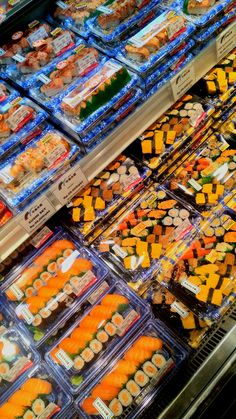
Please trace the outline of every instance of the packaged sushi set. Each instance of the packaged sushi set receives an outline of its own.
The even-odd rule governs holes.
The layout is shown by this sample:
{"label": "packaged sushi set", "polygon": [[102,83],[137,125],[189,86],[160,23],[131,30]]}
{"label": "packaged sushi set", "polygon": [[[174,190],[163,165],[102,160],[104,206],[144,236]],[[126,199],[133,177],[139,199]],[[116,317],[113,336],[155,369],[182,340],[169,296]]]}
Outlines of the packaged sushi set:
{"label": "packaged sushi set", "polygon": [[165,286],[203,320],[207,318],[211,320],[219,319],[221,315],[219,310],[231,297],[235,293],[236,277],[235,254],[235,246],[236,234],[235,236],[236,223],[235,214],[228,209],[219,209],[209,222],[203,224],[202,230],[198,237],[195,239],[171,259],[162,261],[162,266],[159,272],[157,279],[161,284]]}
{"label": "packaged sushi set", "polygon": [[[13,214],[11,210],[10,210],[2,199],[0,199],[0,228],[6,224],[13,216]],[[1,272],[1,267],[0,270]],[[1,278],[1,273],[0,276]]]}
{"label": "packaged sushi set", "polygon": [[227,196],[231,193],[235,186],[236,176],[236,150],[229,147],[229,144],[224,140],[220,134],[214,133],[208,140],[197,152],[192,154],[183,164],[167,181],[165,185],[168,189],[181,199],[190,204],[196,210],[202,214],[207,210],[216,206]]}
{"label": "packaged sushi set", "polygon": [[134,332],[150,315],[149,308],[124,284],[117,282],[108,287],[106,294],[78,320],[46,355],[46,359],[54,370],[62,377],[72,393],[76,394],[83,388],[87,386],[94,376],[94,371],[99,370],[112,358],[112,354],[117,351]]}
{"label": "packaged sushi set", "polygon": [[108,271],[106,267],[87,249],[78,247],[68,234],[64,233],[59,233],[54,237],[41,248],[38,254],[34,255],[22,268],[18,270],[4,283],[2,288],[3,292],[6,297],[12,313],[28,330],[29,339],[38,347],[57,328],[58,323],[74,312],[79,310],[80,305],[86,297],[89,292],[105,277]]}
{"label": "packaged sushi set", "polygon": [[0,159],[14,149],[19,144],[26,144],[41,133],[43,129],[42,122],[46,120],[47,116],[47,113],[29,99],[20,97],[18,96],[12,101],[7,102],[2,105],[0,103]]}
{"label": "packaged sushi set", "polygon": [[10,13],[8,12],[14,11],[15,7],[19,5],[24,1],[22,0],[3,0],[2,2],[1,0],[0,13],[0,22],[2,22],[5,18],[9,16]]}
{"label": "packaged sushi set", "polygon": [[0,400],[6,397],[5,396],[11,392],[13,385],[26,375],[28,371],[38,364],[39,360],[39,356],[35,350],[30,347],[29,343],[22,333],[19,333],[15,328],[10,328],[0,334]]}
{"label": "packaged sushi set", "polygon": [[72,402],[71,398],[62,388],[58,381],[53,378],[51,372],[43,362],[33,369],[28,375],[18,386],[10,396],[6,396],[4,401],[1,405],[0,410],[0,417],[3,418],[21,419],[44,418],[64,418],[64,415]]}
{"label": "packaged sushi set", "polygon": [[[226,120],[221,126],[219,130],[223,135],[227,142],[231,140],[233,141],[235,140],[236,132],[236,111],[233,111],[233,112]],[[236,96],[235,98],[235,104],[236,102]],[[234,108],[235,110],[235,105]]]}
{"label": "packaged sushi set", "polygon": [[190,210],[187,204],[183,205],[164,189],[157,185],[150,187],[144,194],[142,191],[138,194],[139,198],[134,198],[125,210],[121,210],[114,221],[100,236],[92,245],[104,260],[108,261],[128,282],[134,283],[135,290],[148,278],[152,277],[158,269],[159,263],[164,254],[171,252],[178,242],[192,234],[193,224],[196,226],[198,222],[198,217],[194,210]]}
{"label": "packaged sushi set", "polygon": [[143,187],[143,183],[151,174],[150,170],[144,168],[140,168],[132,159],[121,154],[116,160],[112,162],[109,166],[97,176],[94,179],[80,194],[75,196],[71,202],[67,206],[63,219],[67,220],[66,224],[67,228],[81,240],[85,239],[89,242],[97,237],[94,230],[98,225],[102,223],[117,210],[134,192]]}
{"label": "packaged sushi set", "polygon": [[41,132],[41,134],[28,144],[21,149],[14,152],[0,164],[0,192],[11,208],[21,208],[29,198],[45,186],[45,183],[49,184],[60,170],[74,160],[80,151],[78,146],[73,143],[62,134],[49,125]]}
{"label": "packaged sushi set", "polygon": [[18,92],[5,81],[4,80],[0,80],[0,104],[1,106],[6,103],[6,101],[12,100],[18,96]]}
{"label": "packaged sushi set", "polygon": [[113,360],[84,391],[83,396],[79,396],[76,403],[79,413],[82,418],[89,418],[94,416],[103,417],[102,413],[104,410],[109,417],[117,417],[123,415],[128,418],[137,418],[141,414],[144,404],[146,407],[150,400],[160,389],[164,387],[166,381],[180,366],[186,358],[187,352],[171,334],[163,330],[161,322],[154,322],[150,321],[135,334]]}
{"label": "packaged sushi set", "polygon": [[199,347],[211,329],[212,323],[209,319],[204,320],[200,319],[169,291],[169,290],[157,283],[152,283],[149,289],[144,294],[142,297],[147,301],[151,303],[152,309],[156,317],[158,317],[164,322],[177,334],[183,338],[191,348],[195,349]]}

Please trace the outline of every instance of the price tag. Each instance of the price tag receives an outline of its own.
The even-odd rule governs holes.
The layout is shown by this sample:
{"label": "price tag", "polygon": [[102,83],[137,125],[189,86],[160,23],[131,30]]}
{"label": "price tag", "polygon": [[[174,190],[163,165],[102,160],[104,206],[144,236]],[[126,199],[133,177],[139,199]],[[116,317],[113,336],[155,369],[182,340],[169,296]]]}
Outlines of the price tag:
{"label": "price tag", "polygon": [[64,10],[65,10],[69,7],[65,2],[61,1],[57,1],[56,3],[58,7],[59,7]]}
{"label": "price tag", "polygon": [[12,58],[16,61],[20,63],[22,63],[27,59],[25,57],[19,54],[15,54]]}
{"label": "price tag", "polygon": [[112,248],[112,249],[115,253],[115,254],[119,256],[123,259],[129,254],[118,245],[116,243]]}
{"label": "price tag", "polygon": [[41,27],[31,34],[27,39],[31,47],[33,46],[34,42],[38,42],[36,41],[40,40],[44,39],[48,37],[48,34],[44,26],[41,26]]}
{"label": "price tag", "polygon": [[34,319],[34,317],[26,305],[25,307],[21,307],[20,314],[29,325],[33,323]]}
{"label": "price tag", "polygon": [[88,301],[90,304],[94,304],[100,297],[109,287],[108,283],[105,280],[93,293],[89,296]]}
{"label": "price tag", "polygon": [[73,366],[74,365],[72,360],[71,359],[64,351],[65,350],[60,349],[55,355],[58,359],[63,365],[67,370],[71,369]]}
{"label": "price tag", "polygon": [[112,419],[114,415],[113,414],[113,413],[100,398],[97,398],[93,403],[93,405],[97,410],[100,415],[105,419]]}
{"label": "price tag", "polygon": [[40,198],[25,211],[20,220],[20,224],[24,229],[27,233],[31,234],[32,233],[36,230],[50,218],[55,214],[55,210],[54,208],[47,198],[43,197],[41,198]]}
{"label": "price tag", "polygon": [[47,419],[51,417],[55,414],[60,411],[60,407],[55,404],[52,402],[51,401],[39,416],[37,416],[37,419]]}
{"label": "price tag", "polygon": [[236,24],[234,23],[235,24],[231,26],[221,33],[216,39],[216,45],[217,61],[219,61],[224,57],[231,51],[235,44],[236,34]]}
{"label": "price tag", "polygon": [[192,292],[192,293],[197,294],[200,292],[200,287],[197,286],[193,284],[189,281],[187,279],[183,279],[185,280],[181,281],[181,285],[185,288]]}
{"label": "price tag", "polygon": [[171,305],[171,309],[172,307],[173,311],[177,312],[182,318],[184,318],[188,317],[189,314],[188,311],[183,308],[181,304],[175,301]]}
{"label": "price tag", "polygon": [[140,317],[140,316],[135,310],[131,310],[122,323],[119,327],[117,331],[117,333],[119,336],[123,336],[127,331]]}
{"label": "price tag", "polygon": [[31,244],[36,248],[40,248],[45,241],[53,235],[53,232],[46,226],[45,226],[36,234],[35,235],[31,240]]}
{"label": "price tag", "polygon": [[132,187],[141,182],[142,178],[140,176],[138,172],[137,173],[131,174],[125,177],[121,182],[123,185],[124,190],[127,191],[131,189]]}
{"label": "price tag", "polygon": [[39,74],[41,75],[37,76],[37,79],[43,83],[43,84],[47,84],[51,82],[52,80],[50,78],[43,74]]}
{"label": "price tag", "polygon": [[191,186],[197,191],[199,191],[203,188],[202,187],[195,179],[189,179],[188,182],[190,185]]}
{"label": "price tag", "polygon": [[18,301],[21,300],[24,295],[24,294],[19,287],[15,284],[13,284],[9,289],[12,294],[16,296],[14,297],[16,297]]}
{"label": "price tag", "polygon": [[55,39],[52,41],[52,45],[55,53],[57,55],[65,48],[69,46],[73,42],[71,36],[69,32],[64,32],[63,34],[59,36]]}
{"label": "price tag", "polygon": [[186,92],[188,90],[195,84],[195,73],[194,68],[192,64],[189,64],[189,65],[185,67],[174,77],[170,80],[173,96],[175,101],[176,101],[183,96]]}
{"label": "price tag", "polygon": [[94,68],[98,65],[98,62],[93,52],[90,52],[85,56],[77,60],[75,63],[78,68],[78,71],[80,75],[83,75],[88,71]]}
{"label": "price tag", "polygon": [[59,180],[57,184],[53,190],[53,193],[62,205],[64,205],[68,203],[74,195],[80,191],[88,182],[88,181],[81,169],[80,166],[76,165],[76,166],[72,168],[63,175]]}

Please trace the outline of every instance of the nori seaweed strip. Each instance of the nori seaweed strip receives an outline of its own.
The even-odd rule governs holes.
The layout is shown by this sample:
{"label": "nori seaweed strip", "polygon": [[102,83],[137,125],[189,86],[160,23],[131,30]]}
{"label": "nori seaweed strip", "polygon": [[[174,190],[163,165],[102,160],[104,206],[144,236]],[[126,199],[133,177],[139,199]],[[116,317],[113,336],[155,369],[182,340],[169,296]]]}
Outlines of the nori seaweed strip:
{"label": "nori seaweed strip", "polygon": [[214,288],[210,288],[208,294],[206,301],[206,302],[211,303],[212,303],[212,299],[214,294],[215,289]]}

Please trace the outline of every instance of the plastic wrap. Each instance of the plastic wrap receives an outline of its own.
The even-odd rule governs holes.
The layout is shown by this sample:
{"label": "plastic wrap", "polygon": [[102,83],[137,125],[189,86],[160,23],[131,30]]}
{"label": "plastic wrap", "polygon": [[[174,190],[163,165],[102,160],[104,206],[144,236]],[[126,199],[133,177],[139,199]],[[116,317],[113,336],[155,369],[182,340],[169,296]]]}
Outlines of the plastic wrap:
{"label": "plastic wrap", "polygon": [[165,384],[176,372],[187,356],[187,352],[171,334],[164,328],[160,322],[150,322],[142,328],[139,331],[108,365],[96,378],[93,382],[79,397],[76,402],[77,407],[81,418],[90,418],[95,415],[99,418],[105,417],[102,412],[106,411],[106,417],[117,417],[123,414],[129,419],[133,419],[141,416],[143,410]]}

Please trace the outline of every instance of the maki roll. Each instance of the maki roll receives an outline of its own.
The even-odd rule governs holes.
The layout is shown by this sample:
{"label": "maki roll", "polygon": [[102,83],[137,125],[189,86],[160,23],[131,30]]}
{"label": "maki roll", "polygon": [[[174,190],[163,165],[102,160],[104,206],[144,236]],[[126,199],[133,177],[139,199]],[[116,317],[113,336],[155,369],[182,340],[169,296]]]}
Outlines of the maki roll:
{"label": "maki roll", "polygon": [[78,356],[76,358],[75,356],[74,363],[74,368],[77,370],[82,370],[84,366],[85,363],[82,357]]}
{"label": "maki roll", "polygon": [[8,373],[9,375],[10,368],[9,364],[6,362],[1,362],[0,365],[0,377],[3,378],[7,377]]}
{"label": "maki roll", "polygon": [[33,403],[32,405],[32,409],[35,415],[38,416],[42,414],[45,408],[45,403],[41,398],[37,398]]}
{"label": "maki roll", "polygon": [[137,384],[141,387],[143,387],[148,384],[149,380],[149,378],[142,370],[138,370],[135,374],[134,379]]}
{"label": "maki roll", "polygon": [[122,415],[123,411],[123,408],[121,402],[116,398],[115,398],[110,402],[109,407],[110,411],[111,410],[115,417]]}
{"label": "maki roll", "polygon": [[103,348],[101,342],[100,342],[96,339],[95,339],[91,341],[89,345],[89,346],[93,352],[94,354],[98,354],[102,349]]}
{"label": "maki roll", "polygon": [[129,380],[126,385],[127,390],[128,390],[133,397],[137,397],[140,394],[141,390],[141,389],[137,383],[133,380]]}
{"label": "maki roll", "polygon": [[118,313],[117,313],[112,316],[112,320],[111,320],[112,322],[115,326],[120,327],[122,324],[124,320],[122,316]]}
{"label": "maki roll", "polygon": [[166,364],[166,360],[164,356],[161,354],[157,353],[155,354],[154,354],[152,358],[152,362],[158,369],[162,369],[165,365]]}
{"label": "maki roll", "polygon": [[35,419],[36,417],[33,411],[28,409],[25,413],[23,417],[23,419]]}
{"label": "maki roll", "polygon": [[117,328],[110,322],[108,322],[105,326],[105,330],[109,336],[114,336],[116,334]]}
{"label": "maki roll", "polygon": [[149,361],[146,361],[143,366],[143,370],[147,376],[151,378],[155,376],[156,374],[157,376],[158,371],[155,365]]}
{"label": "maki roll", "polygon": [[127,389],[124,389],[120,391],[118,395],[118,398],[121,404],[125,407],[127,407],[131,405],[133,400],[133,399],[131,395]]}
{"label": "maki roll", "polygon": [[97,340],[102,343],[106,343],[108,341],[109,337],[107,333],[104,331],[102,330],[98,332],[96,336]]}
{"label": "maki roll", "polygon": [[94,358],[94,354],[92,350],[90,348],[86,348],[82,351],[81,356],[82,357],[84,361],[88,363],[89,362]]}

